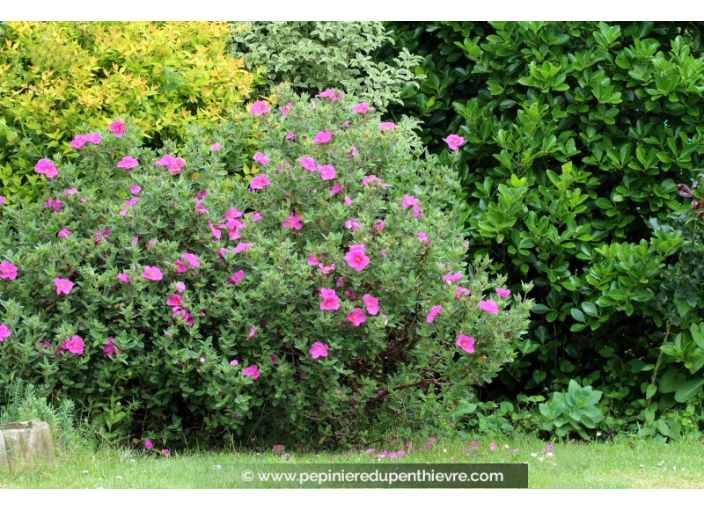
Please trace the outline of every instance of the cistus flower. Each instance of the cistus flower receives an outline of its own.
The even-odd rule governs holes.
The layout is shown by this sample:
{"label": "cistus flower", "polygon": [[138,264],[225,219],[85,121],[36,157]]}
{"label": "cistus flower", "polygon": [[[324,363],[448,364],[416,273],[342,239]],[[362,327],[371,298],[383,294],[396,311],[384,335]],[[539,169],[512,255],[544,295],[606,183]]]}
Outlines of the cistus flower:
{"label": "cistus flower", "polygon": [[64,230],[59,231],[58,236],[61,238],[67,238],[71,236],[71,232],[69,230],[65,229],[62,229]]}
{"label": "cistus flower", "polygon": [[146,279],[152,280],[154,281],[158,281],[162,280],[163,276],[162,272],[160,271],[158,267],[149,266],[145,266],[144,273],[141,275]]}
{"label": "cistus flower", "polygon": [[315,342],[309,351],[309,352],[314,360],[320,357],[328,357],[328,350],[329,346],[320,342]]}
{"label": "cistus flower", "polygon": [[445,140],[450,150],[454,151],[458,150],[460,146],[462,146],[465,142],[464,138],[461,137],[456,134],[450,134]]}
{"label": "cistus flower", "polygon": [[320,309],[324,311],[329,310],[335,310],[339,309],[338,298],[334,289],[321,288],[320,293],[323,298],[320,304]]}
{"label": "cistus flower", "polygon": [[70,281],[66,279],[55,278],[54,284],[55,283],[57,295],[64,294],[68,295],[73,287],[74,284]]}
{"label": "cistus flower", "polygon": [[329,142],[332,138],[333,136],[331,132],[319,131],[316,135],[313,141],[313,143],[318,144],[325,144]]}
{"label": "cistus flower", "polygon": [[469,289],[461,286],[458,286],[456,292],[455,298],[460,300],[462,296],[467,296],[471,295]]}
{"label": "cistus flower", "polygon": [[153,442],[147,439],[144,443],[145,448],[149,451],[153,448]]}
{"label": "cistus flower", "polygon": [[258,190],[270,185],[271,183],[264,174],[260,174],[254,177],[253,177],[250,183],[250,188],[253,189]]}
{"label": "cistus flower", "polygon": [[314,159],[312,158],[300,158],[298,161],[301,166],[305,169],[311,171],[315,171],[316,169],[316,163]]}
{"label": "cistus flower", "polygon": [[121,282],[126,283],[130,282],[129,277],[126,273],[122,272],[120,274],[119,272],[118,278]]}
{"label": "cistus flower", "polygon": [[506,297],[510,296],[511,292],[511,291],[507,289],[497,288],[496,290],[497,294],[501,297]]}
{"label": "cistus flower", "polygon": [[283,106],[280,106],[279,109],[282,113],[282,118],[286,117],[289,111],[293,108],[293,104],[290,102]]}
{"label": "cistus flower", "polygon": [[161,159],[157,160],[154,164],[154,166],[171,166],[175,160],[175,158],[169,154],[165,154]]}
{"label": "cistus flower", "polygon": [[118,351],[121,355],[123,351],[121,349],[117,348],[113,342],[113,337],[108,337],[108,342],[103,346],[103,350],[105,354],[109,357],[113,356]]}
{"label": "cistus flower", "polygon": [[213,151],[218,151],[221,149],[221,145],[218,141],[210,146],[210,150]]}
{"label": "cistus flower", "polygon": [[291,212],[286,221],[282,222],[282,227],[290,227],[299,230],[302,228],[301,217]]}
{"label": "cistus flower", "polygon": [[71,339],[64,342],[62,346],[64,349],[74,354],[83,354],[84,350],[84,343],[81,337],[75,334]]}
{"label": "cistus flower", "polygon": [[356,327],[366,321],[366,316],[361,308],[354,308],[351,313],[348,314],[346,318]]}
{"label": "cistus flower", "polygon": [[199,260],[197,256],[193,254],[187,253],[183,253],[181,257],[184,261],[185,261],[191,266],[195,268],[199,268],[200,266]]}
{"label": "cistus flower", "polygon": [[139,164],[138,160],[130,156],[126,156],[122,158],[122,160],[117,164],[117,168],[122,168],[128,170],[135,167]]}
{"label": "cistus flower", "polygon": [[268,113],[270,109],[267,105],[266,101],[257,101],[253,103],[250,107],[250,113],[254,115],[262,115]]}
{"label": "cistus flower", "polygon": [[417,236],[419,240],[423,241],[427,246],[431,246],[431,242],[429,240],[425,232],[419,232]]}
{"label": "cistus flower", "polygon": [[322,165],[317,167],[320,173],[322,180],[332,180],[337,176],[333,165]]}
{"label": "cistus flower", "polygon": [[51,161],[47,159],[40,159],[37,163],[34,168],[37,173],[45,175],[48,179],[52,179],[58,175],[58,171]]}
{"label": "cistus flower", "polygon": [[10,332],[8,326],[4,324],[0,324],[0,342],[2,342],[7,338],[10,336]]}
{"label": "cistus flower", "polygon": [[378,126],[379,130],[382,132],[389,130],[395,130],[397,127],[395,123],[389,122],[385,122],[383,123],[379,123]]}
{"label": "cistus flower", "polygon": [[402,202],[402,208],[407,209],[418,204],[418,199],[412,196],[406,195],[404,195]]}
{"label": "cistus flower", "polygon": [[108,129],[117,137],[121,137],[125,130],[125,126],[122,122],[118,121],[114,121],[109,125]]}
{"label": "cistus flower", "polygon": [[130,191],[133,195],[138,195],[141,191],[141,187],[138,185],[133,185],[129,187]]}
{"label": "cistus flower", "polygon": [[379,310],[378,305],[379,303],[377,299],[368,294],[365,294],[362,299],[366,307],[367,311],[370,315],[377,315]]}
{"label": "cistus flower", "polygon": [[185,291],[185,285],[184,283],[179,281],[175,284],[175,288],[177,292],[182,293]]}
{"label": "cistus flower", "polygon": [[173,158],[169,166],[169,172],[173,175],[179,173],[185,164],[185,162],[180,158]]}
{"label": "cistus flower", "polygon": [[344,258],[350,266],[354,269],[359,272],[363,270],[370,262],[370,258],[365,255],[365,245],[351,245],[348,252]]}
{"label": "cistus flower", "polygon": [[482,310],[488,313],[497,314],[499,311],[498,305],[494,301],[490,300],[482,300],[477,303],[477,306]]}
{"label": "cistus flower", "polygon": [[262,165],[267,165],[269,162],[269,157],[265,155],[264,156],[261,152],[257,152],[252,159],[256,162],[261,164]]}
{"label": "cistus flower", "polygon": [[363,102],[359,104],[352,108],[352,111],[359,114],[367,114],[369,109],[367,103]]}
{"label": "cistus flower", "polygon": [[261,374],[257,371],[257,365],[253,365],[246,368],[241,372],[245,376],[251,376],[252,380],[256,380]]}
{"label": "cistus flower", "polygon": [[230,281],[236,285],[241,281],[245,274],[245,272],[241,269],[231,275],[228,281]]}
{"label": "cistus flower", "polygon": [[338,183],[336,183],[329,191],[330,195],[334,195],[342,191],[342,186]]}
{"label": "cistus flower", "polygon": [[336,94],[334,90],[332,89],[327,89],[323,91],[322,91],[315,96],[317,98],[329,98],[333,103],[342,98],[343,97],[343,93]]}
{"label": "cistus flower", "polygon": [[459,334],[456,345],[461,348],[468,353],[474,353],[474,342],[475,342],[474,338],[467,336],[463,334]]}
{"label": "cistus flower", "polygon": [[436,306],[432,306],[426,318],[426,322],[428,323],[432,323],[437,315],[439,314],[442,309],[442,305],[438,305]]}
{"label": "cistus flower", "polygon": [[448,286],[452,282],[458,281],[462,278],[462,274],[458,272],[454,274],[452,274],[444,275],[442,278],[446,283]]}

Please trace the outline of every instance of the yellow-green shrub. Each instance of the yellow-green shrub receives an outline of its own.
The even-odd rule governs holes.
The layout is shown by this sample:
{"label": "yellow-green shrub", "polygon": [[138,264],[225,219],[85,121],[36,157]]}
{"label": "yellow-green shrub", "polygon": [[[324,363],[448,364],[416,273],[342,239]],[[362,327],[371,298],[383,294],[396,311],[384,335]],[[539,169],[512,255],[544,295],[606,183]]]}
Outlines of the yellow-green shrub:
{"label": "yellow-green shrub", "polygon": [[75,134],[91,129],[106,128],[110,121],[126,115],[144,131],[149,145],[159,147],[166,138],[181,139],[189,122],[207,125],[221,118],[233,105],[243,102],[251,89],[252,75],[243,69],[243,62],[225,52],[226,39],[230,34],[227,24],[218,22],[9,22],[0,26],[0,195],[19,195],[32,198],[38,193],[34,186],[37,181],[33,168],[37,160],[61,152],[70,157],[76,153],[68,144]]}

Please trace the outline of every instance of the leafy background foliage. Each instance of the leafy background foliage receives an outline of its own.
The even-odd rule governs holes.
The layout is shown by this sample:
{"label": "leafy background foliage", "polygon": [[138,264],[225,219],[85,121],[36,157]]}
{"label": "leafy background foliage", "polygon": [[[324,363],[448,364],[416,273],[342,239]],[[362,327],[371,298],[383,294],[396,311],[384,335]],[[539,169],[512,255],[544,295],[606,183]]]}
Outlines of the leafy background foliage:
{"label": "leafy background foliage", "polygon": [[252,85],[252,75],[243,69],[243,62],[229,55],[226,46],[229,30],[226,23],[176,22],[153,23],[85,22],[8,22],[0,27],[0,142],[0,192],[3,196],[14,195],[36,199],[42,191],[34,188],[39,177],[32,170],[37,160],[59,152],[74,157],[76,152],[67,145],[76,133],[105,128],[116,118],[129,116],[143,131],[150,147],[160,147],[167,138],[179,140],[185,135],[186,125],[194,122],[206,126],[225,117],[232,107],[246,100]]}

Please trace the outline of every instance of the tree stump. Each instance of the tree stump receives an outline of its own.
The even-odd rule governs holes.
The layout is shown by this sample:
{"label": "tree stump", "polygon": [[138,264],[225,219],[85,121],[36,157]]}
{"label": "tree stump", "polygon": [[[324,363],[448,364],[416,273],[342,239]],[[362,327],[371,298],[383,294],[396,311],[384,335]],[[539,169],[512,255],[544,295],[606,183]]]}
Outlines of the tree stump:
{"label": "tree stump", "polygon": [[53,463],[55,458],[51,431],[49,425],[41,420],[36,419],[26,422],[12,422],[0,425],[0,470],[18,470],[27,466],[32,467],[42,463]]}

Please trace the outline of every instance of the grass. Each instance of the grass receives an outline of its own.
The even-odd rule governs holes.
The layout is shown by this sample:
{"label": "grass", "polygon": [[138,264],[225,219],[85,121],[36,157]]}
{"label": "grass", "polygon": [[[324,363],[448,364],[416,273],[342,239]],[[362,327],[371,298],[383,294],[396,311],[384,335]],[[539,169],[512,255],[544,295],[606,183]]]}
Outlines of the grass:
{"label": "grass", "polygon": [[[529,487],[534,488],[704,488],[704,445],[692,440],[682,440],[669,444],[651,441],[604,443],[574,443],[554,444],[553,457],[546,458],[540,451],[547,445],[539,440],[497,440],[498,450],[490,453],[490,440],[479,441],[477,453],[469,458],[472,448],[469,442],[437,440],[426,453],[423,443],[414,445],[410,452],[395,463],[529,463]],[[244,482],[241,474],[245,469],[274,471],[277,465],[299,463],[313,464],[392,463],[389,459],[376,460],[376,456],[359,452],[308,454],[289,453],[290,458],[272,453],[238,452],[214,452],[173,453],[168,457],[136,450],[103,448],[93,452],[85,450],[66,450],[60,453],[55,466],[17,473],[0,473],[0,488],[265,488],[260,482]],[[400,449],[400,444],[388,448],[394,451]]]}

